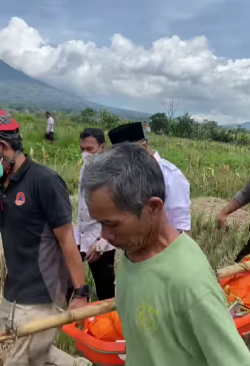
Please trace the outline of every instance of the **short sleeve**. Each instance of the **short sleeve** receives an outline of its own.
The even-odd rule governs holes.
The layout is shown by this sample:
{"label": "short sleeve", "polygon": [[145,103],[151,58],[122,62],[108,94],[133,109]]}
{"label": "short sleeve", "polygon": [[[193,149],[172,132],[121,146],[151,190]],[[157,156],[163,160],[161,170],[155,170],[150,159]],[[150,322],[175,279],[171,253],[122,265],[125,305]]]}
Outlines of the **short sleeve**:
{"label": "short sleeve", "polygon": [[164,207],[164,209],[168,217],[169,222],[175,229],[180,230],[188,231],[191,229],[190,200],[190,184],[181,172],[181,171],[177,169],[172,171],[167,171],[163,166],[163,171],[166,187],[166,201]]}
{"label": "short sleeve", "polygon": [[245,366],[250,365],[250,354],[245,344],[239,335],[232,318],[221,296],[214,292],[209,292],[199,300],[190,308],[189,308],[184,317],[183,324],[188,335],[189,339],[196,339],[203,355],[207,361],[207,365],[212,366]]}
{"label": "short sleeve", "polygon": [[241,191],[237,192],[235,196],[232,198],[235,200],[242,206],[244,206],[250,203],[250,181]]}
{"label": "short sleeve", "polygon": [[46,220],[51,228],[55,229],[72,222],[72,207],[70,201],[69,193],[67,189],[66,183],[59,177],[59,175],[52,171],[47,171],[39,181],[38,186],[38,191],[39,201],[42,207]]}

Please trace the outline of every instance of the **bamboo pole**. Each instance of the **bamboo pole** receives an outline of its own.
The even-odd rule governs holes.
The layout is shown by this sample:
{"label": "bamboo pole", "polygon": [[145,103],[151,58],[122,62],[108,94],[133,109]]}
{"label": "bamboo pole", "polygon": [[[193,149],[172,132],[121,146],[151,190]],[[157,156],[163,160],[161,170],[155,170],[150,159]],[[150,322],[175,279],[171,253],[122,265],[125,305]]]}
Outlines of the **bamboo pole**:
{"label": "bamboo pole", "polygon": [[[111,312],[116,310],[115,299],[111,299],[109,300],[105,300],[93,305],[87,305],[86,307],[78,309],[70,310],[48,317],[31,322],[26,324],[20,325],[14,335],[10,335],[3,333],[0,334],[0,343],[12,339],[15,337],[19,338],[50,329],[62,326],[68,324]],[[218,280],[220,280],[242,272],[250,271],[250,261],[245,262],[237,264],[220,269],[216,272]]]}
{"label": "bamboo pole", "polygon": [[218,280],[220,280],[237,274],[245,272],[250,271],[250,261],[246,261],[246,262],[239,263],[226,267],[220,269],[216,272]]}
{"label": "bamboo pole", "polygon": [[[91,305],[87,305],[86,307],[72,310],[68,310],[59,314],[58,314],[41,319],[33,321],[29,323],[21,325],[17,328],[15,335],[18,338],[30,335],[36,333],[68,324],[82,320],[111,312],[116,309],[115,304],[115,299],[111,299],[109,300],[104,300],[97,304]],[[0,342],[7,341],[5,340],[10,339],[14,337],[12,337],[2,333],[2,337],[0,337]]]}

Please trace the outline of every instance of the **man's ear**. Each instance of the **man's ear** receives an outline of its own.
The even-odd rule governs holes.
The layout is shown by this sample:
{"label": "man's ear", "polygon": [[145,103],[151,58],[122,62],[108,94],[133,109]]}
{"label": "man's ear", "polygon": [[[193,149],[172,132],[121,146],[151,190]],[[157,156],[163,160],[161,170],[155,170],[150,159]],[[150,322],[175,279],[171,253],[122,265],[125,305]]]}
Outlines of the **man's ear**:
{"label": "man's ear", "polygon": [[3,140],[0,140],[0,151],[3,152],[9,149],[9,146],[7,142]]}
{"label": "man's ear", "polygon": [[147,205],[149,209],[152,213],[156,213],[162,211],[163,209],[163,205],[164,205],[162,200],[160,198],[156,197],[152,197],[148,202]]}

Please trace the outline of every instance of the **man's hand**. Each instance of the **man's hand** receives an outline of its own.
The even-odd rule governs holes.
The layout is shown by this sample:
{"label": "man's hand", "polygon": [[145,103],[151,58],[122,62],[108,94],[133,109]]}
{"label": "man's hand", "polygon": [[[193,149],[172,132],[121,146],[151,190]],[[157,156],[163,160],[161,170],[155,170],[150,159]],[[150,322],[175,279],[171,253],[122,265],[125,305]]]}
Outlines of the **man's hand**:
{"label": "man's hand", "polygon": [[75,309],[82,308],[86,306],[88,304],[87,299],[88,298],[85,297],[81,298],[73,298],[72,302],[71,303],[69,308],[72,310]]}
{"label": "man's hand", "polygon": [[97,252],[96,243],[92,244],[89,248],[85,258],[88,262],[88,263],[92,263],[95,262],[100,259],[100,252]]}
{"label": "man's hand", "polygon": [[219,229],[221,229],[225,227],[226,225],[227,220],[227,216],[222,210],[217,216],[216,222],[218,230]]}

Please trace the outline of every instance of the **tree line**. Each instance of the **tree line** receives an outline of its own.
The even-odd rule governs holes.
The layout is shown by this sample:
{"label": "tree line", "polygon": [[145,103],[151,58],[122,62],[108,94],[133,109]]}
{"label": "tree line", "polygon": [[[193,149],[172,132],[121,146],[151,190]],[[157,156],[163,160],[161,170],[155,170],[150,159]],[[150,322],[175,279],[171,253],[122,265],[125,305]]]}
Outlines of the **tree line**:
{"label": "tree line", "polygon": [[[201,123],[196,121],[187,113],[185,113],[181,116],[174,118],[175,109],[169,108],[167,113],[155,113],[146,120],[140,122],[147,122],[150,127],[151,131],[157,134],[162,134],[175,137],[202,140],[210,140],[227,143],[232,143],[243,146],[250,144],[250,132],[239,125],[236,129],[225,128],[218,125],[218,123],[214,121],[205,120]],[[78,115],[72,116],[72,121],[89,125],[95,125],[100,126],[105,130],[109,130],[122,124],[133,122],[126,119],[122,119],[106,110],[107,109],[100,110],[99,112],[91,108],[86,108]]]}

